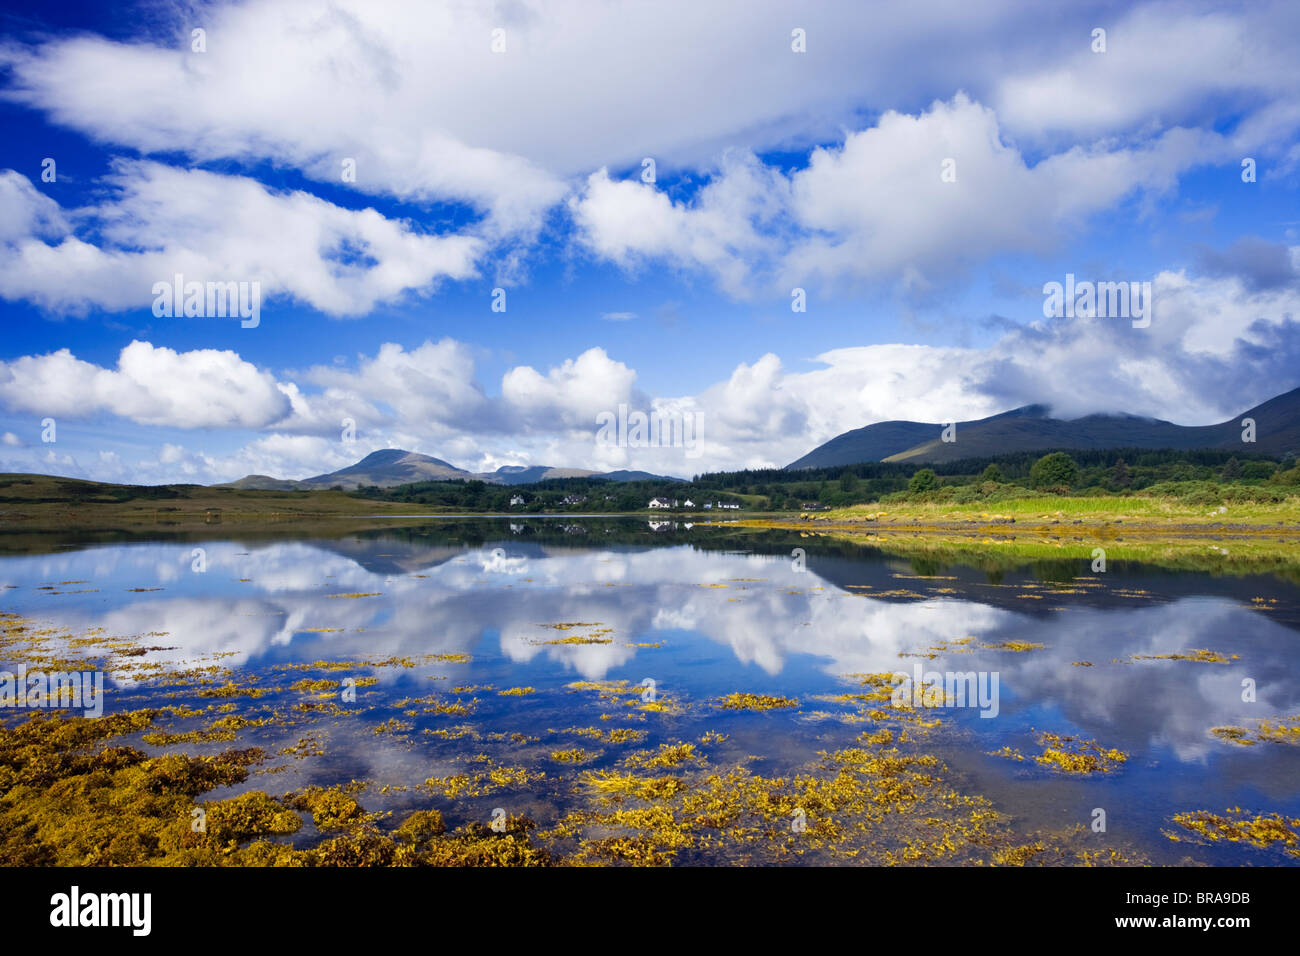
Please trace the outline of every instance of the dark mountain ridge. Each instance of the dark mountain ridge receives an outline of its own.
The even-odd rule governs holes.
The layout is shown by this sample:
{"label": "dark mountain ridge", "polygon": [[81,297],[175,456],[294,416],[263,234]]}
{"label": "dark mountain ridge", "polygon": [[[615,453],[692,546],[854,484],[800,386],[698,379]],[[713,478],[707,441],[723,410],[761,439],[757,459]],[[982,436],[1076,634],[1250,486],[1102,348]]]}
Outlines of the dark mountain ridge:
{"label": "dark mountain ridge", "polygon": [[[1028,405],[979,420],[956,423],[955,441],[942,441],[943,424],[905,421],[880,422],[842,433],[785,467],[790,470],[830,467],[876,461],[927,464],[973,458],[989,458],[1013,452],[1082,449],[1126,448],[1188,450],[1230,450],[1235,448],[1279,457],[1300,451],[1300,387],[1271,399],[1217,425],[1183,426],[1159,419],[1119,414],[1093,414],[1070,420],[1052,418],[1046,405]],[[1246,418],[1254,421],[1254,443],[1243,440]]]}

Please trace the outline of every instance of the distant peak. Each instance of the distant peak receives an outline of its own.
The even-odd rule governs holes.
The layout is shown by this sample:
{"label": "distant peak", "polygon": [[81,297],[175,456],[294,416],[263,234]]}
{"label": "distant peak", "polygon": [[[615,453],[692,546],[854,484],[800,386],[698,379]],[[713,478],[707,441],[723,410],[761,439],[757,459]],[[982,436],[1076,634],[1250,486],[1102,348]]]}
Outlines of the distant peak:
{"label": "distant peak", "polygon": [[382,449],[370,453],[357,464],[384,464],[394,462],[413,453],[400,449]]}
{"label": "distant peak", "polygon": [[1051,408],[1044,404],[1036,403],[1018,407],[996,415],[990,416],[991,419],[1006,418],[1046,418],[1051,416]]}

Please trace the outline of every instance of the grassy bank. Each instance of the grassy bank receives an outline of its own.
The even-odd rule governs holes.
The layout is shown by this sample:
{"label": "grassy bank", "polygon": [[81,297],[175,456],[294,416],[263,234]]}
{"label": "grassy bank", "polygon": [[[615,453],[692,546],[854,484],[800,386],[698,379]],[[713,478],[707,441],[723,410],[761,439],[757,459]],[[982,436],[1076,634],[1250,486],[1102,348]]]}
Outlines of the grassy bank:
{"label": "grassy bank", "polygon": [[1300,501],[1293,498],[1282,504],[1244,504],[1211,509],[1172,499],[1128,497],[1078,497],[1045,496],[1000,502],[994,505],[925,502],[861,506],[804,514],[797,518],[778,515],[749,517],[740,523],[749,527],[795,531],[806,536],[844,540],[869,545],[902,557],[958,562],[996,569],[1038,560],[1078,560],[1084,568],[1103,550],[1107,561],[1139,561],[1177,569],[1234,574],[1276,572],[1300,580]]}
{"label": "grassy bank", "polygon": [[263,526],[272,523],[290,523],[303,526],[376,515],[418,514],[427,511],[418,505],[364,500],[336,491],[260,491],[187,485],[139,486],[115,485],[48,476],[8,474],[0,476],[0,533],[53,530],[162,529],[199,529],[216,525]]}
{"label": "grassy bank", "polygon": [[898,502],[860,505],[814,513],[808,517],[820,521],[896,524],[915,521],[944,524],[979,522],[1003,524],[1008,517],[1020,522],[1051,524],[1055,521],[1079,521],[1091,525],[1128,522],[1154,526],[1210,529],[1238,526],[1290,528],[1300,527],[1300,498],[1290,498],[1280,503],[1246,502],[1213,506],[1190,504],[1184,499],[1169,497],[1112,496],[1078,497],[1044,495],[994,502]]}

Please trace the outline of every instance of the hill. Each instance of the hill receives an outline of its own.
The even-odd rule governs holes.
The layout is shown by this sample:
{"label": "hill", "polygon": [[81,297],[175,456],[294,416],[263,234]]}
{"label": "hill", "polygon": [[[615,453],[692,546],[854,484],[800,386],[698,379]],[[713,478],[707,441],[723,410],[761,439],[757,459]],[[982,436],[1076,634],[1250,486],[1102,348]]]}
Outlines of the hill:
{"label": "hill", "polygon": [[296,490],[299,486],[299,482],[285,479],[278,479],[263,475],[249,475],[236,481],[212,486],[219,488],[228,488],[240,490]]}
{"label": "hill", "polygon": [[355,464],[334,472],[305,479],[297,483],[300,488],[328,488],[339,486],[346,490],[372,485],[383,487],[430,480],[470,479],[475,475],[437,458],[399,449],[385,449],[370,453]]}
{"label": "hill", "polygon": [[503,466],[495,472],[478,474],[478,478],[489,482],[510,485],[529,484],[556,478],[590,477],[597,473],[588,470],[568,468],[559,468],[548,466]]}
{"label": "hill", "polygon": [[[1300,450],[1300,389],[1294,389],[1216,425],[1183,426],[1162,420],[1129,415],[1094,414],[1071,420],[1054,419],[1044,405],[1026,406],[983,419],[957,423],[954,442],[942,442],[943,424],[902,421],[881,422],[843,433],[787,466],[788,470],[831,467],[875,461],[926,464],[976,458],[989,458],[1016,452],[1121,448],[1192,450],[1245,450],[1279,457]],[[1255,444],[1242,443],[1243,418],[1255,420]]]}
{"label": "hill", "polygon": [[458,468],[443,460],[418,453],[399,449],[386,449],[373,452],[354,464],[336,471],[300,480],[278,479],[263,475],[250,475],[233,482],[219,484],[212,487],[246,490],[316,490],[338,487],[346,491],[369,486],[386,488],[426,481],[477,480],[496,485],[522,485],[567,478],[590,478],[621,482],[652,480],[677,482],[684,479],[638,471],[623,470],[604,473],[581,469],[549,466],[503,466],[492,472],[474,473]]}

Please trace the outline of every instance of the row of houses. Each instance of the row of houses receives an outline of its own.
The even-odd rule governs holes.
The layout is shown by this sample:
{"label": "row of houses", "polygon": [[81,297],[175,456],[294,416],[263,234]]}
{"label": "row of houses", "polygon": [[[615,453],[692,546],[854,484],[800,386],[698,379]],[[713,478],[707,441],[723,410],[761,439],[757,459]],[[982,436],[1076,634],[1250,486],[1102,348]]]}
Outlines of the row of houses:
{"label": "row of houses", "polygon": [[[558,503],[563,506],[578,506],[586,503],[587,499],[585,495],[567,495]],[[526,500],[524,496],[516,494],[511,497],[509,503],[511,507],[517,507],[526,504]],[[605,500],[611,500],[607,495]]]}
{"label": "row of houses", "polygon": [[[682,508],[691,509],[699,507],[705,510],[739,510],[742,506],[736,502],[726,502],[722,501],[706,502],[698,505],[690,499],[683,500],[655,497],[649,501],[648,508],[656,510],[674,510]],[[559,504],[563,506],[578,506],[586,503],[587,497],[580,495],[570,495],[563,498]],[[516,494],[509,499],[509,507],[519,507],[526,504],[527,500],[524,496]],[[605,500],[610,500],[608,495]]]}
{"label": "row of houses", "polygon": [[[651,509],[662,509],[697,508],[696,503],[689,499],[680,502],[676,499],[670,499],[655,497],[650,500],[647,506]],[[706,510],[718,509],[723,510],[739,510],[741,506],[738,502],[705,502],[699,506]]]}

